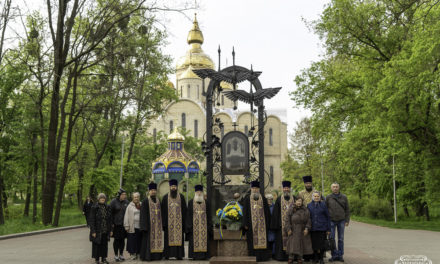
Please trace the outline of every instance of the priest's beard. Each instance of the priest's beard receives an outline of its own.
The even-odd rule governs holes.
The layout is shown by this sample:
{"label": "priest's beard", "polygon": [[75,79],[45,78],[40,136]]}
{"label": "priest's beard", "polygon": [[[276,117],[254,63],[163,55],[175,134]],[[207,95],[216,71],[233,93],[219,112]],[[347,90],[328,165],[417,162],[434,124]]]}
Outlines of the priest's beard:
{"label": "priest's beard", "polygon": [[196,202],[200,204],[201,203],[205,200],[204,199],[203,195],[195,195],[194,200]]}
{"label": "priest's beard", "polygon": [[155,203],[156,203],[156,195],[152,196],[150,195],[151,200]]}
{"label": "priest's beard", "polygon": [[285,200],[288,200],[286,201],[290,200],[290,193],[289,192],[285,192],[284,195]]}
{"label": "priest's beard", "polygon": [[170,194],[172,198],[176,198],[177,196],[177,190],[171,190]]}
{"label": "priest's beard", "polygon": [[306,187],[306,191],[311,192],[313,189],[313,187]]}
{"label": "priest's beard", "polygon": [[258,200],[259,198],[259,193],[253,193],[252,196],[254,200]]}

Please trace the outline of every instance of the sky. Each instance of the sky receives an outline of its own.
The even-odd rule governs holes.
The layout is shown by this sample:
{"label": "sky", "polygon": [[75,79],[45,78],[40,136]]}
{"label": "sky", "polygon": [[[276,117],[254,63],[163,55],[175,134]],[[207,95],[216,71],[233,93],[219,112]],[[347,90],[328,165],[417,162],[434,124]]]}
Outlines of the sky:
{"label": "sky", "polygon": [[[264,88],[281,86],[282,88],[278,95],[270,100],[265,100],[266,109],[271,110],[287,109],[287,116],[288,132],[291,133],[299,120],[304,117],[310,116],[310,111],[295,107],[288,93],[296,89],[294,78],[304,69],[309,67],[312,62],[320,59],[319,55],[324,53],[318,36],[308,29],[304,20],[309,21],[318,19],[328,1],[320,0],[226,0],[219,1],[209,0],[200,0],[196,2],[200,7],[199,9],[186,11],[187,17],[178,13],[166,12],[162,18],[169,34],[168,40],[169,44],[163,50],[174,59],[174,66],[178,58],[184,55],[189,47],[186,41],[188,32],[192,26],[192,21],[195,12],[204,37],[203,50],[214,60],[217,70],[218,58],[217,51],[220,44],[222,52],[221,59],[222,69],[223,67],[232,65],[232,47],[234,47],[236,55],[236,64],[248,68],[252,65],[254,70],[261,71],[260,80]],[[175,76],[169,78],[175,83]],[[245,106],[239,106],[240,110]]]}
{"label": "sky", "polygon": [[[312,21],[318,19],[329,0],[194,0],[158,0],[159,6],[181,7],[183,3],[196,3],[198,9],[184,11],[185,15],[177,12],[158,12],[157,16],[168,33],[168,45],[163,48],[163,52],[171,56],[174,61],[172,65],[176,65],[176,61],[185,54],[189,47],[186,41],[195,13],[204,37],[203,51],[208,54],[218,67],[218,58],[217,51],[220,44],[222,52],[221,68],[232,65],[232,46],[236,54],[236,64],[248,68],[252,65],[255,71],[261,71],[260,80],[264,88],[275,87],[282,87],[281,91],[271,100],[265,100],[266,109],[270,112],[287,112],[287,116],[281,118],[288,123],[288,133],[292,132],[298,120],[311,115],[310,111],[295,106],[288,93],[297,88],[294,82],[295,75],[300,74],[301,70],[309,67],[313,61],[317,61],[323,53],[319,38],[306,25],[306,21]],[[17,2],[24,12],[28,12],[37,9],[46,14],[46,2],[41,0],[22,0]],[[239,105],[239,110],[247,110],[249,105]],[[175,83],[175,76],[171,75],[170,80]],[[239,88],[249,90],[248,85]]]}

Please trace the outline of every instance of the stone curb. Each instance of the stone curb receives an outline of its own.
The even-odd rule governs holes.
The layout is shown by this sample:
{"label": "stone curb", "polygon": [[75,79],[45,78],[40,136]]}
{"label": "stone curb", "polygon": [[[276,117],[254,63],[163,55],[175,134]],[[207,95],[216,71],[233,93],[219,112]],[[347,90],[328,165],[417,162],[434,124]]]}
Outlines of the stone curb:
{"label": "stone curb", "polygon": [[65,227],[55,228],[41,230],[28,232],[23,233],[19,233],[1,236],[0,237],[0,241],[3,240],[15,238],[24,237],[28,236],[37,235],[55,232],[81,228],[86,227],[86,225],[84,224],[82,225],[69,226]]}

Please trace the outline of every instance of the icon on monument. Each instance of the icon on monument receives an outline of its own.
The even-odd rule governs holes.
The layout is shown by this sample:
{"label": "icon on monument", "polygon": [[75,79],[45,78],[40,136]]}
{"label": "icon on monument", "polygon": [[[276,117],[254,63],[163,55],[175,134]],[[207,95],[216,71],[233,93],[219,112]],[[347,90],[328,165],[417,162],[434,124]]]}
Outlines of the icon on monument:
{"label": "icon on monument", "polygon": [[222,142],[222,173],[228,175],[243,175],[248,171],[249,167],[249,142],[247,136],[243,133],[239,131],[233,131],[228,133],[223,137]]}

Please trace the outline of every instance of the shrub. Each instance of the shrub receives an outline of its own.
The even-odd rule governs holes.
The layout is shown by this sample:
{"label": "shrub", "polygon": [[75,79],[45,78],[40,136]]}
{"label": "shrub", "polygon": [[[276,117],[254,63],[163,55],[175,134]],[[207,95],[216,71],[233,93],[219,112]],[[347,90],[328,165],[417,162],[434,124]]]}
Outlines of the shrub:
{"label": "shrub", "polygon": [[387,201],[378,199],[368,199],[363,207],[362,214],[364,216],[377,219],[391,220],[393,217],[393,211],[390,205]]}
{"label": "shrub", "polygon": [[358,216],[362,216],[363,207],[364,207],[366,199],[361,199],[357,196],[350,196],[352,197],[348,197],[350,212],[352,214]]}

